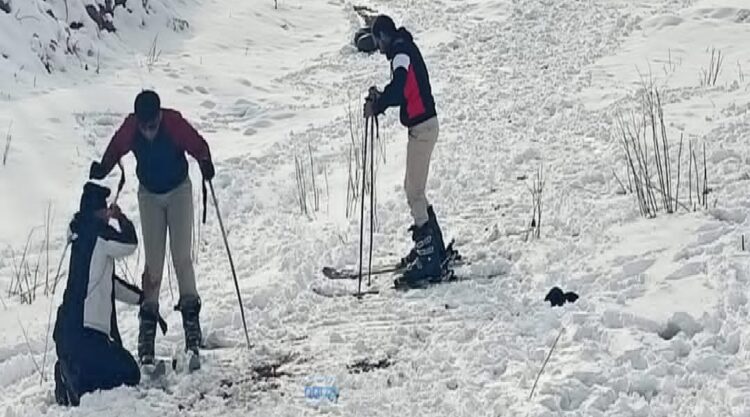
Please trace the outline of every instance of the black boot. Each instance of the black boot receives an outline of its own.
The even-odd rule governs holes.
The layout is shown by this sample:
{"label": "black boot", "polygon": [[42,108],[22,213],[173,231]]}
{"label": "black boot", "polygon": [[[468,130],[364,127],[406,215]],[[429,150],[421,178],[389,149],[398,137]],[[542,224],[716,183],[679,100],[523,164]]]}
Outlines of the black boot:
{"label": "black boot", "polygon": [[141,306],[139,314],[138,354],[139,362],[143,365],[152,365],[155,361],[155,343],[156,327],[158,319],[158,305],[152,303],[144,302]]}
{"label": "black boot", "polygon": [[188,296],[181,299],[175,309],[176,310],[181,312],[185,337],[185,349],[198,354],[202,339],[202,334],[199,319],[199,315],[201,307],[201,299],[197,296]]}
{"label": "black boot", "polygon": [[175,309],[181,312],[183,321],[183,325],[185,336],[185,350],[188,354],[188,370],[191,372],[200,369],[200,364],[199,351],[202,340],[202,334],[199,319],[199,315],[201,307],[201,299],[197,296],[188,296],[181,299]]}
{"label": "black boot", "polygon": [[[438,224],[436,218],[432,205],[427,206],[428,220],[428,224],[430,224],[435,233],[435,246],[441,263],[446,258],[446,253],[442,233]],[[407,255],[407,256],[401,259],[398,265],[400,269],[406,267],[412,263],[417,259],[417,254],[416,247],[413,247]],[[414,224],[407,229],[412,233],[412,240],[416,241],[414,234],[417,227]]]}
{"label": "black boot", "polygon": [[435,243],[436,239],[435,234],[429,222],[415,229],[413,237],[415,242],[415,248],[417,255],[416,259],[412,263],[408,265],[403,277],[407,284],[413,285],[426,280],[439,280],[442,275],[441,263]]}
{"label": "black boot", "polygon": [[[399,268],[405,268],[416,260],[417,256],[416,246],[413,246],[405,257],[402,258],[397,266]],[[407,230],[412,233],[412,241],[415,241],[415,236],[414,234],[416,229],[417,229],[415,225],[411,225]]]}
{"label": "black boot", "polygon": [[432,206],[431,205],[427,207],[428,215],[428,224],[430,224],[433,234],[435,238],[435,247],[441,264],[445,259],[447,255],[446,250],[444,243],[442,232],[438,223]]}

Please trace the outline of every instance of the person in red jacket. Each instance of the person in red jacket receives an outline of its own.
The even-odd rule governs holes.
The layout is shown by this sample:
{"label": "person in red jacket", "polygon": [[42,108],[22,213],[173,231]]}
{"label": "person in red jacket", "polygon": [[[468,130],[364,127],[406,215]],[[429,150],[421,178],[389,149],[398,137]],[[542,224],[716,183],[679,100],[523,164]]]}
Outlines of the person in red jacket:
{"label": "person in red jacket", "polygon": [[440,279],[443,273],[443,265],[446,255],[442,234],[432,207],[427,200],[425,191],[432,153],[438,139],[439,127],[437,114],[428,72],[420,50],[415,43],[411,34],[403,26],[397,29],[392,19],[385,15],[378,15],[374,21],[372,27],[372,35],[380,52],[390,61],[392,81],[381,91],[375,87],[371,87],[364,106],[364,117],[371,117],[383,114],[388,107],[400,107],[400,121],[408,130],[408,138],[404,187],[414,223],[410,228],[415,246],[401,262],[400,266],[407,267],[403,277],[407,284],[418,284],[422,281]]}
{"label": "person in red jacket", "polygon": [[193,209],[192,186],[188,173],[188,163],[185,156],[186,152],[198,161],[204,181],[210,181],[215,173],[208,144],[203,138],[177,111],[161,107],[160,98],[154,91],[142,91],[135,99],[134,112],[127,117],[110,142],[100,162],[92,162],[89,178],[101,179],[107,176],[122,157],[129,152],[133,152],[137,161],[136,171],[139,182],[138,199],[145,255],[145,266],[142,285],[145,296],[139,314],[140,323],[138,341],[138,354],[141,364],[154,364],[156,326],[159,315],[158,301],[165,257],[166,235],[169,231],[170,248],[179,287],[180,298],[176,308],[182,314],[186,351],[193,351],[197,357],[202,337],[199,319],[201,300],[197,292],[191,254],[193,230]]}

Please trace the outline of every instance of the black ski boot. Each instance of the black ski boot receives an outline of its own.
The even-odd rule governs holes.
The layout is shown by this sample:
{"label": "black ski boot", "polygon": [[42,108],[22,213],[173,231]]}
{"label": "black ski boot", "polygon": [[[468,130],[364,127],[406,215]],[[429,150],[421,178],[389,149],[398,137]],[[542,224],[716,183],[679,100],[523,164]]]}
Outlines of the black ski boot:
{"label": "black ski boot", "polygon": [[402,277],[406,285],[413,286],[418,286],[425,281],[439,281],[442,276],[441,260],[436,245],[435,231],[433,230],[432,226],[429,222],[420,227],[415,229],[413,235],[417,257],[407,268]]}
{"label": "black ski boot", "polygon": [[[441,263],[447,256],[442,233],[437,221],[432,205],[429,205],[427,209],[428,217],[428,224],[430,224],[435,234],[435,246]],[[415,246],[410,251],[407,256],[401,259],[398,265],[399,268],[405,268],[417,259],[417,251]],[[417,228],[414,224],[407,229],[412,233],[412,240],[416,241],[414,233]]]}
{"label": "black ski boot", "polygon": [[145,302],[140,306],[139,317],[138,354],[139,361],[141,365],[153,365],[155,362],[155,344],[156,326],[159,318],[158,311],[158,305],[153,303]]}
{"label": "black ski boot", "polygon": [[188,367],[191,372],[200,368],[199,351],[202,340],[202,333],[199,320],[199,315],[201,307],[201,299],[197,296],[187,296],[179,301],[175,309],[181,312],[185,337],[185,349],[188,354],[192,354],[189,357]]}
{"label": "black ski boot", "polygon": [[438,257],[441,263],[446,259],[447,255],[446,249],[443,238],[443,234],[437,221],[436,216],[431,205],[427,208],[428,214],[428,224],[430,224],[433,234],[435,238],[435,245],[438,255]]}

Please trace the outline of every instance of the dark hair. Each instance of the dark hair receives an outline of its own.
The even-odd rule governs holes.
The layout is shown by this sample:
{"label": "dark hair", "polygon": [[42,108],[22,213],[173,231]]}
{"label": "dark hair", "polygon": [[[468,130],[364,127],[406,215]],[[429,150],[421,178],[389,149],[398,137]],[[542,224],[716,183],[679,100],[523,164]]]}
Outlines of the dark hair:
{"label": "dark hair", "polygon": [[380,34],[385,34],[391,37],[395,34],[397,30],[395,25],[393,21],[389,16],[385,15],[378,15],[375,19],[372,25],[372,33],[375,37],[379,37]]}
{"label": "dark hair", "polygon": [[151,90],[144,90],[138,94],[135,100],[134,107],[134,112],[139,122],[149,122],[155,119],[158,115],[161,108],[160,99],[157,93]]}
{"label": "dark hair", "polygon": [[110,190],[107,188],[92,182],[88,182],[84,185],[79,208],[81,213],[92,213],[96,211],[107,207],[107,198],[110,194]]}

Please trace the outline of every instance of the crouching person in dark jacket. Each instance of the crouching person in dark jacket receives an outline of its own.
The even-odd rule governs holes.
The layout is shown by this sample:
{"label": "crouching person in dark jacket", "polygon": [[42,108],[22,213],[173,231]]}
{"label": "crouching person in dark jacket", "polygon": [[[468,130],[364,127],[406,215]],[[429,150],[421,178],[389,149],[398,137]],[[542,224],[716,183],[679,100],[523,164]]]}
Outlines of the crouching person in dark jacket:
{"label": "crouching person in dark jacket", "polygon": [[[68,280],[62,303],[58,310],[53,336],[56,346],[58,360],[55,364],[55,396],[58,404],[77,406],[83,394],[99,390],[106,390],[123,385],[134,386],[140,382],[140,369],[131,354],[123,348],[117,327],[116,313],[114,303],[115,299],[134,305],[139,305],[143,297],[139,289],[124,282],[114,275],[114,261],[132,254],[137,249],[137,239],[134,225],[115,204],[107,209],[107,199],[111,190],[89,182],[84,187],[79,210],[71,221],[69,230],[72,246]],[[108,224],[113,217],[119,224],[119,231]]]}

